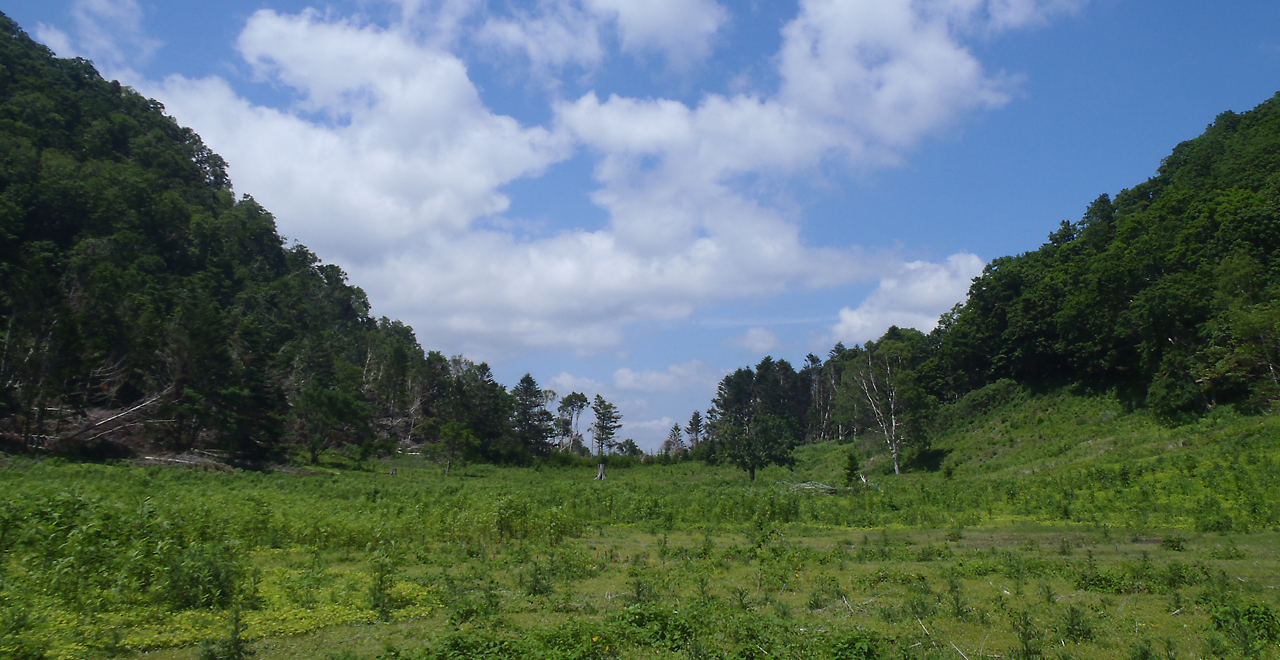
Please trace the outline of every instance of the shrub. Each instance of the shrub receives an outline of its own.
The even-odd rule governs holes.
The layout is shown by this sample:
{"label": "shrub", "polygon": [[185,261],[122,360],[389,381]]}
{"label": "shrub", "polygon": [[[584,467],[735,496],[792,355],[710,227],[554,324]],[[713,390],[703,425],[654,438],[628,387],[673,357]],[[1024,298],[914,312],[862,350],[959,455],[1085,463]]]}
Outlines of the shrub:
{"label": "shrub", "polygon": [[240,609],[236,607],[231,612],[227,637],[214,641],[206,642],[202,647],[199,654],[199,660],[245,660],[254,656],[254,649],[244,641],[243,636],[245,627],[241,619]]}
{"label": "shrub", "polygon": [[1063,639],[1078,643],[1092,641],[1095,635],[1094,628],[1085,611],[1075,604],[1070,604],[1064,612],[1063,623],[1059,631]]}
{"label": "shrub", "polygon": [[882,641],[878,635],[869,631],[859,629],[854,631],[832,635],[830,649],[830,659],[835,660],[876,660],[882,657]]}
{"label": "shrub", "polygon": [[1023,610],[1014,617],[1013,630],[1019,645],[1010,651],[1010,656],[1019,660],[1034,660],[1043,657],[1043,651],[1041,647],[1041,631],[1036,627],[1029,610]]}
{"label": "shrub", "polygon": [[1242,606],[1233,604],[1216,606],[1211,612],[1211,619],[1214,629],[1225,634],[1240,653],[1248,657],[1256,657],[1261,654],[1266,645],[1280,641],[1280,619],[1268,605],[1261,603],[1253,603]]}

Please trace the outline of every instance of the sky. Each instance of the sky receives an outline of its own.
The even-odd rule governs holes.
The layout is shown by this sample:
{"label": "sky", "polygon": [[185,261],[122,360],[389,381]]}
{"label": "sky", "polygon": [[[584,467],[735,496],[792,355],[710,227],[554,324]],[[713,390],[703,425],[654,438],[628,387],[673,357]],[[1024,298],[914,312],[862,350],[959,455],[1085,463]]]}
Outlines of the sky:
{"label": "sky", "polygon": [[236,193],[251,195],[275,215],[280,233],[342,267],[369,295],[375,313],[411,324],[424,348],[487,362],[508,387],[526,373],[557,393],[603,394],[624,414],[622,434],[653,450],[674,424],[707,407],[722,376],[769,355],[801,365],[806,355],[876,339],[890,324],[929,330],[992,258],[1036,249],[1062,220],[1077,221],[1091,200],[1143,182],[1178,142],[1195,137],[1221,112],[1248,110],[1280,91],[1280,3],[1236,0],[593,0],[219,0],[0,0],[0,9],[59,56],[90,58],[101,73],[156,99],[227,160]]}

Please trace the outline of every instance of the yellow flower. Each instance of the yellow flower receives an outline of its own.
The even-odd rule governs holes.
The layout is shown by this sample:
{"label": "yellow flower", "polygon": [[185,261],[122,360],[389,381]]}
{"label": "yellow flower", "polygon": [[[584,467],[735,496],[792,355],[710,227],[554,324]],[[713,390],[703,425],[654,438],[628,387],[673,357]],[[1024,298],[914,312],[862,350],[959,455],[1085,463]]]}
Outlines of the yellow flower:
{"label": "yellow flower", "polygon": [[592,641],[594,642],[598,641],[598,637],[593,637]]}

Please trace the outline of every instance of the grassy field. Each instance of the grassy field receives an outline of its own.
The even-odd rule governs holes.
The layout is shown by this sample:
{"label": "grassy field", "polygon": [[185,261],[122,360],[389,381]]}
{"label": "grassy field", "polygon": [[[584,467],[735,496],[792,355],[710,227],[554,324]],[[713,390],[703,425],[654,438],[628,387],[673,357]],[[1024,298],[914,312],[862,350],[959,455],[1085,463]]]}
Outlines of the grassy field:
{"label": "grassy field", "polygon": [[[795,470],[768,467],[753,484],[738,470],[687,463],[612,470],[608,482],[594,482],[594,469],[468,467],[451,473],[407,458],[358,466],[334,456],[317,468],[266,473],[6,459],[0,473],[0,657],[234,658],[250,654],[263,658],[980,658],[1129,658],[1280,657],[1280,418],[1220,415],[1171,430],[1107,401],[1062,394],[977,406],[939,437],[921,463],[935,469],[894,476],[872,447],[829,444],[802,447]],[[842,468],[850,451],[859,450],[867,480],[846,488]],[[797,486],[813,480],[840,487],[832,491]]]}

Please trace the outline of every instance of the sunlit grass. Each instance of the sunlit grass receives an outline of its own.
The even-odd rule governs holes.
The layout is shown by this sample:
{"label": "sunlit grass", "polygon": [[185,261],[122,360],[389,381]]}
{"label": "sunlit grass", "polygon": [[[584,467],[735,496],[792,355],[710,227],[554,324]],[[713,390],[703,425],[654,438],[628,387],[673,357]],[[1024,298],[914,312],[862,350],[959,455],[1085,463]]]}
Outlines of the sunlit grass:
{"label": "sunlit grass", "polygon": [[[1004,406],[934,440],[939,470],[887,475],[872,446],[825,444],[800,448],[796,470],[768,467],[753,484],[738,470],[687,463],[611,470],[608,482],[595,482],[593,469],[469,466],[452,472],[405,458],[359,466],[334,456],[319,468],[270,474],[9,460],[0,472],[3,652],[13,657],[93,657],[148,652],[150,657],[196,658],[202,642],[226,636],[233,611],[261,657],[472,657],[485,652],[550,657],[878,657],[854,650],[875,647],[885,657],[1033,656],[1087,658],[1276,655],[1267,624],[1280,595],[1276,419],[1224,415],[1172,430],[1103,400],[1057,395]],[[856,449],[865,460],[867,482],[845,489],[844,456]],[[835,494],[794,488],[806,480],[840,487]]]}

